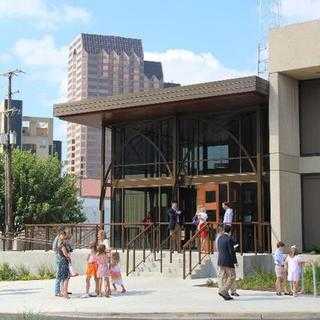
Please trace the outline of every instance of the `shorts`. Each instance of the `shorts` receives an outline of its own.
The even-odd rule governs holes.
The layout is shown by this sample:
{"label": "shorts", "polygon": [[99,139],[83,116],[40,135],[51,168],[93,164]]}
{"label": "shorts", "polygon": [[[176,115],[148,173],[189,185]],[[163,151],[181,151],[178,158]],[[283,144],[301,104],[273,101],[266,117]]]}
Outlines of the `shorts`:
{"label": "shorts", "polygon": [[98,267],[96,263],[88,263],[86,267],[86,269],[85,273],[87,277],[95,277],[95,279],[97,275],[97,271]]}
{"label": "shorts", "polygon": [[286,275],[286,272],[284,266],[281,266],[275,265],[275,273],[277,278],[282,278],[284,279]]}

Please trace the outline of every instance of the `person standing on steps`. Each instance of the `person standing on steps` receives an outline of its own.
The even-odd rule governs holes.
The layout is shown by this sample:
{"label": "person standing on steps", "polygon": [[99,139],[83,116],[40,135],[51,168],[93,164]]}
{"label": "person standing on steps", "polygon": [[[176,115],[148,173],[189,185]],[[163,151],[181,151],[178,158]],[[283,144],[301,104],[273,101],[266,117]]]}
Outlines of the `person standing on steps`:
{"label": "person standing on steps", "polygon": [[234,299],[229,295],[229,290],[231,290],[231,296],[239,296],[236,292],[236,288],[235,284],[236,278],[235,266],[237,266],[237,261],[236,254],[234,248],[234,243],[231,237],[231,226],[227,224],[224,227],[224,232],[219,238],[217,242],[218,250],[218,283],[219,289],[218,294],[226,300],[230,300]]}
{"label": "person standing on steps", "polygon": [[233,221],[233,214],[234,216],[233,210],[228,202],[224,202],[222,205],[222,207],[225,211],[223,220],[223,224],[226,225],[232,225]]}
{"label": "person standing on steps", "polygon": [[173,201],[171,205],[171,208],[168,209],[169,227],[169,231],[171,236],[172,236],[170,242],[170,246],[173,251],[177,251],[180,252],[181,246],[181,227],[183,226],[184,218],[183,213],[178,207],[178,203],[174,201]]}

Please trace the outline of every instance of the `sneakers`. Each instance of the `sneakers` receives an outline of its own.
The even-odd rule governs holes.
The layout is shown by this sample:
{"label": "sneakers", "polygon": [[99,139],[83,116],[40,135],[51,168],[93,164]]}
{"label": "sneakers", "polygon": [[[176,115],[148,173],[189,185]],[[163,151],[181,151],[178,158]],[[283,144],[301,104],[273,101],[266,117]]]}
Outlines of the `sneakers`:
{"label": "sneakers", "polygon": [[240,295],[236,292],[232,293],[231,292],[231,296],[239,297]]}
{"label": "sneakers", "polygon": [[227,301],[232,300],[234,299],[228,294],[224,294],[219,292],[218,293],[222,298],[223,296],[223,299]]}
{"label": "sneakers", "polygon": [[85,294],[80,297],[82,298],[89,298],[91,296],[89,294]]}

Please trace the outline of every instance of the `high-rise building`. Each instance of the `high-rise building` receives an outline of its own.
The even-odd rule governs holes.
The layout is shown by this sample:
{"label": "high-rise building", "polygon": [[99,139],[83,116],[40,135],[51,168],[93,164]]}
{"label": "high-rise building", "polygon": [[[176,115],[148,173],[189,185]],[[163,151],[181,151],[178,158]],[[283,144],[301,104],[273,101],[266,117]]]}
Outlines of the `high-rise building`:
{"label": "high-rise building", "polygon": [[[159,88],[163,88],[163,76],[161,62],[144,61],[143,49],[141,40],[121,37],[89,34],[81,34],[74,39],[69,48],[68,67],[68,101],[109,96]],[[67,132],[67,145],[68,171],[82,178],[95,178],[100,176],[100,164],[101,154],[100,147],[101,133],[98,129],[70,123]],[[110,132],[107,132],[106,143],[108,147],[106,153],[106,162],[110,162],[110,153],[111,143]]]}
{"label": "high-rise building", "polygon": [[[16,145],[19,149],[21,146],[21,141],[22,133],[21,129],[22,125],[22,114],[23,102],[20,100],[11,100],[11,109],[13,110],[10,117],[10,131],[15,131],[16,135]],[[0,103],[0,133],[4,133],[5,129],[5,108],[7,105],[7,99]]]}
{"label": "high-rise building", "polygon": [[58,140],[53,140],[52,151],[53,152],[50,152],[51,155],[56,156],[59,160],[61,163],[62,159],[62,141]]}
{"label": "high-rise building", "polygon": [[43,157],[47,158],[52,153],[53,137],[53,118],[34,117],[24,116],[22,118],[22,149],[29,151]]}

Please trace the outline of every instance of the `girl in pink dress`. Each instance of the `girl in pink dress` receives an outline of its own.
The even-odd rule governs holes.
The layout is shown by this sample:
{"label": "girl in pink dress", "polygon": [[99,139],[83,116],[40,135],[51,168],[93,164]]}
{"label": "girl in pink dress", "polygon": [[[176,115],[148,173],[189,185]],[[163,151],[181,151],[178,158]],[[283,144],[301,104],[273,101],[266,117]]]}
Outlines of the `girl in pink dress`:
{"label": "girl in pink dress", "polygon": [[106,248],[104,244],[100,244],[97,249],[97,254],[96,258],[97,266],[97,276],[99,284],[99,290],[100,296],[103,296],[103,292],[106,297],[110,297],[110,292],[109,271],[109,265],[108,258],[106,252]]}
{"label": "girl in pink dress", "polygon": [[121,274],[121,270],[119,265],[120,261],[120,256],[118,252],[113,252],[111,258],[110,272],[112,283],[115,291],[116,289],[117,291],[117,286],[121,286],[122,290],[121,292],[124,293],[126,292],[122,278]]}
{"label": "girl in pink dress", "polygon": [[285,261],[288,276],[287,278],[290,283],[291,292],[293,293],[293,296],[297,297],[299,286],[299,281],[301,276],[302,270],[303,261],[302,261],[301,257],[299,257],[297,248],[293,245],[290,249],[290,252]]}

